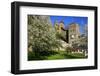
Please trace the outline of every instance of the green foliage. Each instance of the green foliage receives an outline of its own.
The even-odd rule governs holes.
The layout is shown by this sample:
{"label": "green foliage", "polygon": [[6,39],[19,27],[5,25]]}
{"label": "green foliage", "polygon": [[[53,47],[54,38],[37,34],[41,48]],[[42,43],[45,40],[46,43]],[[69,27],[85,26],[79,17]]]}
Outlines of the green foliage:
{"label": "green foliage", "polygon": [[66,53],[70,53],[75,50],[71,47],[67,47],[66,49]]}
{"label": "green foliage", "polygon": [[28,52],[28,60],[43,60],[47,57],[43,56],[41,56],[40,54],[40,56],[35,54],[38,54],[33,52]]}
{"label": "green foliage", "polygon": [[72,53],[74,54],[70,53],[66,53],[66,51],[58,50],[60,51],[54,52],[56,51],[51,51],[47,52],[45,51],[40,53],[40,56],[35,56],[35,53],[31,52],[28,53],[28,60],[49,60],[62,59],[74,59],[87,58],[86,55],[85,57],[83,53]]}
{"label": "green foliage", "polygon": [[41,51],[40,53],[40,51],[37,53],[36,54],[33,50],[32,52],[28,52],[28,60],[43,60],[48,58],[49,56],[58,54],[58,52],[54,51]]}

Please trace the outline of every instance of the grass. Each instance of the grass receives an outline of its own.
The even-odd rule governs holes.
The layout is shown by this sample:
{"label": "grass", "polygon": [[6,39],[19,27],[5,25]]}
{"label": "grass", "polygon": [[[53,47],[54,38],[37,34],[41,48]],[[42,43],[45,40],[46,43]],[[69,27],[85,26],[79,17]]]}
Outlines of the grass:
{"label": "grass", "polygon": [[59,59],[74,59],[87,58],[83,55],[85,54],[79,53],[72,53],[74,54],[70,53],[69,54],[63,51],[59,51],[59,54],[48,56],[50,57],[47,57],[48,60]]}
{"label": "grass", "polygon": [[57,55],[52,55],[46,58],[49,60],[58,59],[65,59],[65,56],[64,56],[60,54],[55,54]]}
{"label": "grass", "polygon": [[68,53],[64,51],[51,51],[49,52],[41,52],[39,56],[35,56],[35,55],[33,52],[29,52],[28,55],[28,60],[49,60],[62,59],[75,59],[86,58],[88,58],[83,55],[85,54],[79,53]]}

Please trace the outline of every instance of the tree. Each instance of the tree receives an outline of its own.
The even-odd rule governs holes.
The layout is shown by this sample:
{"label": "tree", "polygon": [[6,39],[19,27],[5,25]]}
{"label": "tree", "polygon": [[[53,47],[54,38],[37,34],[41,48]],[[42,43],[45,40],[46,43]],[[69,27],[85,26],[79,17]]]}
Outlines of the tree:
{"label": "tree", "polygon": [[[39,52],[44,51],[50,51],[54,49],[59,47],[60,46],[60,42],[56,39],[56,33],[54,29],[54,27],[53,29],[50,21],[49,16],[45,16],[33,15],[35,16],[31,15],[28,15],[28,48],[33,47],[31,48],[34,53],[35,51],[35,53],[38,57]],[[30,49],[29,50],[30,52]]]}

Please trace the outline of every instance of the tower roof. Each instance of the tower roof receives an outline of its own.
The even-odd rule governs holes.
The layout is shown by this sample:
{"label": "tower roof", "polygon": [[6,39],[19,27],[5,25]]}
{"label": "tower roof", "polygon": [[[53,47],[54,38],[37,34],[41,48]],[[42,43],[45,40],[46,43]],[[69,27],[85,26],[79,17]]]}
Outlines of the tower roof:
{"label": "tower roof", "polygon": [[74,22],[75,23],[71,23],[70,22],[69,27],[76,28],[74,27],[79,27],[79,24],[78,24]]}
{"label": "tower roof", "polygon": [[59,22],[64,24],[64,21],[60,20],[62,21]]}

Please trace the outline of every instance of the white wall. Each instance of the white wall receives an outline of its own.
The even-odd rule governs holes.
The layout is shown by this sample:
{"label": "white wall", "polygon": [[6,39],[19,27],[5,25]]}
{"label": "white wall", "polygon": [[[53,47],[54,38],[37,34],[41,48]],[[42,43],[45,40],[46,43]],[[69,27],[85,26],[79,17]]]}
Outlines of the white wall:
{"label": "white wall", "polygon": [[[11,34],[10,32],[11,28],[11,7],[10,5],[12,1],[13,3],[13,0],[0,0],[0,76],[14,76],[14,75],[10,73],[10,65],[11,47],[10,49],[11,45],[11,38],[10,40],[11,36],[10,38]],[[100,12],[100,0],[20,0],[23,1],[38,2],[51,3],[66,4],[82,5],[98,6],[98,8],[99,14]],[[77,76],[75,75],[80,76],[88,76],[86,75],[92,76],[90,75],[95,76],[93,75],[98,76],[99,76],[100,72],[100,68],[97,70],[93,70],[77,71],[69,71],[61,72],[47,73],[35,74],[33,75],[36,76],[67,76],[65,75],[70,76],[74,76],[72,75]],[[98,52],[99,54],[98,58],[99,62],[99,68],[100,66],[100,51]],[[24,76],[32,76],[33,74],[27,74]],[[100,14],[98,16],[98,22],[100,19]],[[99,39],[98,37],[99,40],[97,41],[100,42],[100,33],[99,35]],[[98,29],[100,29],[100,28],[99,24],[100,24],[99,22],[98,25]],[[100,47],[97,49],[100,50]],[[98,31],[99,32],[100,32],[100,30]],[[21,76],[23,76],[22,74]],[[99,45],[100,43],[98,44]]]}

